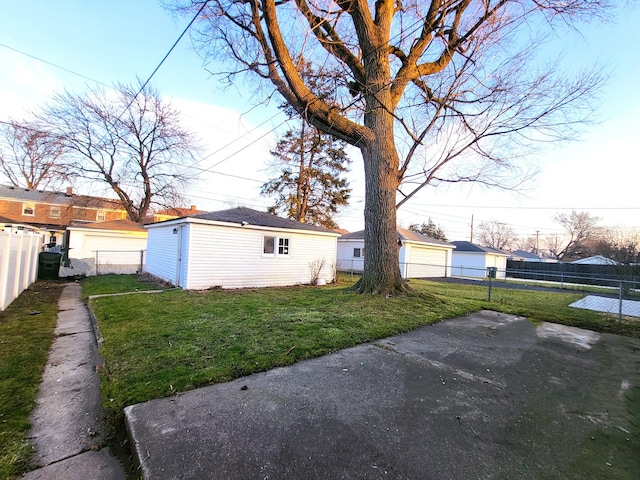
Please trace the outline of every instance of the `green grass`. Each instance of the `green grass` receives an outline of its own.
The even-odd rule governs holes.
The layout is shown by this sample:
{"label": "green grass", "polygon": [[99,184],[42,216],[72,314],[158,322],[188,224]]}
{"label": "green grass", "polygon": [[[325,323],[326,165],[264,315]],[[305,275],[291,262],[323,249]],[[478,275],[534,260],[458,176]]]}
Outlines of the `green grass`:
{"label": "green grass", "polygon": [[53,340],[58,311],[57,304],[62,288],[60,283],[39,281],[23,292],[4,312],[0,312],[0,479],[7,479],[16,477],[27,469],[33,448],[26,438],[30,428],[29,416],[34,406],[42,375],[48,356],[48,351]]}
{"label": "green grass", "polygon": [[165,286],[153,281],[150,277],[143,275],[124,275],[110,274],[87,278],[83,282],[83,299],[85,300],[90,296],[95,295],[121,293],[162,289]]}
{"label": "green grass", "polygon": [[[549,321],[598,330],[640,336],[640,327],[635,324],[623,326],[601,314],[567,307],[581,296],[577,294],[493,289],[493,302],[487,302],[487,287],[420,281],[411,281],[413,293],[405,297],[388,298],[356,294],[350,288],[353,282],[344,277],[339,284],[320,288],[302,287],[193,292],[174,290],[152,295],[144,294],[92,299],[91,303],[105,340],[101,352],[107,366],[103,373],[103,401],[116,427],[121,421],[121,412],[125,406],[284,365],[413,329],[417,327],[485,308],[527,317],[533,321]],[[102,289],[113,291],[113,279],[92,276],[83,282],[84,292],[103,293]]]}

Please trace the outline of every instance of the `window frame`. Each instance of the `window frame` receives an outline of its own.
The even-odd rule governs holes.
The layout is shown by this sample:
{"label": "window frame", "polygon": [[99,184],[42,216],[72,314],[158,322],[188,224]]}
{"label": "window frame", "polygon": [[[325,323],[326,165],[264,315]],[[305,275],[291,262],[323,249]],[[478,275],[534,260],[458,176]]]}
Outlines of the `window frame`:
{"label": "window frame", "polygon": [[49,217],[50,218],[60,219],[62,216],[62,208],[59,206],[50,206]]}
{"label": "window frame", "polygon": [[[262,255],[265,257],[280,257],[278,256],[286,257],[290,255],[291,243],[291,237],[285,236],[272,235],[265,234],[263,237],[263,244]],[[271,239],[270,249],[268,248],[267,239]]]}
{"label": "window frame", "polygon": [[[27,216],[34,217],[35,215],[35,206],[36,206],[34,202],[23,202],[22,205],[22,214],[23,216]],[[31,213],[27,213],[27,209],[31,211]]]}

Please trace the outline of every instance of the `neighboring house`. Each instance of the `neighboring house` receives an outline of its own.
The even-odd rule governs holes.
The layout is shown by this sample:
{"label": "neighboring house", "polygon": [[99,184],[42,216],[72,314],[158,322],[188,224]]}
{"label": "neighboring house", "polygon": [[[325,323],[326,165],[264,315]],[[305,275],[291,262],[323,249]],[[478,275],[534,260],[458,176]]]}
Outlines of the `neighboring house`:
{"label": "neighboring house", "polygon": [[111,273],[127,274],[141,272],[143,268],[147,239],[147,232],[143,226],[129,220],[113,220],[113,221],[89,224],[81,224],[69,226],[66,231],[65,243],[68,249],[65,253],[63,264],[59,276],[92,275]]}
{"label": "neighboring house", "polygon": [[126,212],[117,200],[74,194],[71,188],[67,188],[66,192],[62,192],[28,189],[4,185],[0,185],[0,215],[8,217],[19,223],[38,227],[43,234],[48,233],[45,243],[50,244],[60,244],[65,228],[73,222],[101,222],[128,218]]}
{"label": "neighboring house", "polygon": [[541,262],[548,263],[555,263],[558,261],[551,258],[547,258],[537,255],[533,253],[521,250],[517,250],[510,253],[508,260],[541,263]]}
{"label": "neighboring house", "polygon": [[533,253],[522,250],[517,250],[510,253],[509,258],[511,260],[517,261],[536,262],[542,262],[543,260],[541,257]]}
{"label": "neighboring house", "polygon": [[206,211],[198,210],[195,205],[191,205],[189,209],[185,208],[171,208],[155,212],[151,216],[147,217],[144,223],[146,224],[151,223],[155,223],[165,221],[197,214],[206,213]]}
{"label": "neighboring house", "polygon": [[31,231],[36,232],[38,231],[37,227],[26,224],[21,223],[9,218],[0,215],[0,232],[10,232],[14,233],[20,231]]}
{"label": "neighboring house", "polygon": [[302,223],[243,207],[194,215],[144,226],[148,231],[146,271],[176,286],[186,289],[235,288],[281,286],[318,283],[323,284],[334,280],[338,232]]}
{"label": "neighboring house", "polygon": [[[449,243],[429,237],[425,235],[402,228],[396,228],[397,236],[400,245],[399,254],[399,260],[402,278],[446,277],[451,275],[452,253],[454,246]],[[364,240],[364,230],[343,235],[338,240],[338,270],[345,271],[362,272],[364,265],[364,256],[366,252]]]}
{"label": "neighboring house", "polygon": [[618,265],[618,262],[612,259],[600,255],[593,256],[577,260],[570,262],[571,264],[594,265]]}
{"label": "neighboring house", "polygon": [[493,268],[497,269],[496,273],[498,278],[506,278],[506,264],[509,254],[493,248],[480,246],[467,241],[454,241],[450,243],[456,246],[452,257],[452,275],[456,276],[484,278],[488,276],[489,268]]}

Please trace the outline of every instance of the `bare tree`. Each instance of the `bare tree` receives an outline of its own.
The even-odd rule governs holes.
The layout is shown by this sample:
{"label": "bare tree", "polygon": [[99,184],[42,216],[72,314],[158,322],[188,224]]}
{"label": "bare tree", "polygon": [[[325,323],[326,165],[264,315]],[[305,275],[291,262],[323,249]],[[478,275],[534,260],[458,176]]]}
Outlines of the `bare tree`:
{"label": "bare tree", "polygon": [[618,230],[607,227],[602,233],[596,243],[594,253],[602,255],[624,265],[637,264],[640,254],[640,234],[630,234],[624,235]]}
{"label": "bare tree", "polygon": [[0,171],[13,186],[34,189],[60,188],[64,182],[70,181],[69,169],[62,163],[63,145],[59,140],[34,123],[12,121],[0,123]]}
{"label": "bare tree", "polygon": [[510,248],[515,241],[516,236],[512,228],[506,224],[495,220],[481,222],[479,226],[479,238],[481,243],[485,246],[500,250],[504,250]]}
{"label": "bare tree", "polygon": [[63,143],[70,166],[78,177],[91,182],[105,184],[115,193],[132,221],[142,223],[152,207],[168,208],[182,205],[182,193],[192,177],[189,168],[198,149],[194,136],[180,126],[179,112],[162,99],[155,89],[148,87],[138,94],[138,89],[132,86],[117,85],[115,95],[110,95],[102,90],[91,90],[81,94],[66,92],[57,96],[39,115],[41,121],[51,133]]}
{"label": "bare tree", "polygon": [[[358,291],[389,294],[401,293],[408,288],[400,273],[396,235],[396,209],[423,187],[444,182],[478,182],[515,188],[522,177],[517,160],[535,140],[565,139],[575,133],[575,127],[589,115],[588,96],[602,81],[597,73],[582,73],[573,81],[555,65],[541,67],[530,63],[540,42],[530,33],[560,26],[572,26],[575,21],[604,11],[606,0],[577,1],[551,0],[435,0],[402,2],[398,0],[284,0],[173,0],[173,4],[192,15],[199,12],[199,48],[212,62],[219,60],[218,72],[231,83],[240,72],[271,83],[284,99],[312,125],[358,148],[363,156],[365,181],[365,241],[367,248],[363,274],[356,287]],[[343,82],[337,88],[335,102],[328,103],[306,83],[296,68],[298,59],[342,74]]]}
{"label": "bare tree", "polygon": [[600,218],[592,215],[587,211],[579,212],[573,211],[569,214],[558,214],[554,217],[554,221],[562,226],[565,231],[565,236],[563,239],[556,236],[549,237],[546,242],[548,248],[550,252],[557,260],[561,261],[566,258],[585,256],[588,241],[597,239],[602,231],[599,226]]}

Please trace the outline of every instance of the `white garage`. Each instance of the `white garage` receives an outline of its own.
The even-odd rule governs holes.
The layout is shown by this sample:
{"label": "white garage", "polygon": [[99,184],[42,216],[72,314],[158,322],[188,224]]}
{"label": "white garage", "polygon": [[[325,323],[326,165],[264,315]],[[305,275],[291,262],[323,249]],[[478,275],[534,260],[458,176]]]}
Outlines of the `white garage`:
{"label": "white garage", "polygon": [[[399,255],[400,268],[403,278],[423,278],[446,277],[451,275],[452,252],[455,247],[451,244],[422,234],[398,227],[396,231],[398,240],[400,244]],[[338,270],[348,272],[363,272],[364,258],[366,251],[364,239],[364,231],[343,234],[338,240]]]}

